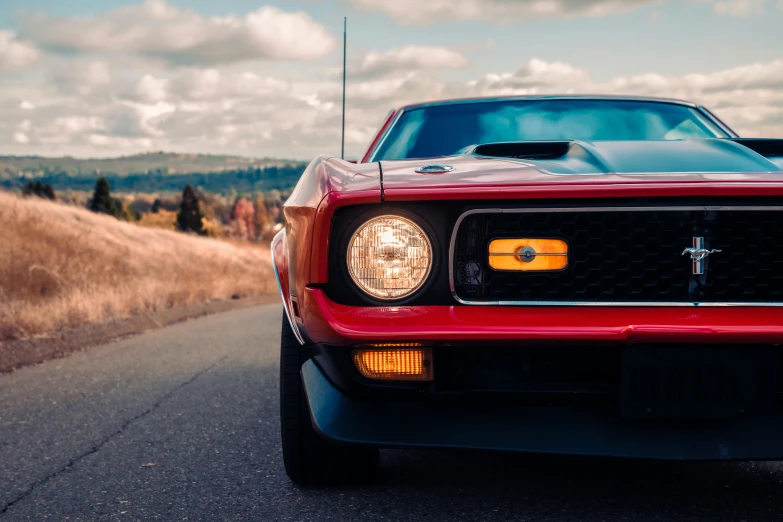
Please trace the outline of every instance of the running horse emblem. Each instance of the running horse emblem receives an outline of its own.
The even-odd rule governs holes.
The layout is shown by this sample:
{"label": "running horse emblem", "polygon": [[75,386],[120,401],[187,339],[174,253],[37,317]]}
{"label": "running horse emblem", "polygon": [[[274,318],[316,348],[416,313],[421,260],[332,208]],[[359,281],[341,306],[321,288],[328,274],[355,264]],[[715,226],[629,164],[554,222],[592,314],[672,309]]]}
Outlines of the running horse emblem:
{"label": "running horse emblem", "polygon": [[705,268],[705,260],[709,255],[722,252],[722,250],[715,249],[709,250],[704,248],[704,237],[693,237],[693,246],[688,248],[684,249],[681,255],[685,255],[687,254],[691,257],[692,263],[692,275],[703,275]]}

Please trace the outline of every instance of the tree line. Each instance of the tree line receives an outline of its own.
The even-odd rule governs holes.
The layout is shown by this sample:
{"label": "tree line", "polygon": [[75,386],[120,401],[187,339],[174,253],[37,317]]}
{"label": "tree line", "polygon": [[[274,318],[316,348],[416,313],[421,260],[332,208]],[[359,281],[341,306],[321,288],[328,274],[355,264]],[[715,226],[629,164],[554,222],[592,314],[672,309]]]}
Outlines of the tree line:
{"label": "tree line", "polygon": [[277,190],[265,192],[256,192],[255,196],[239,195],[233,196],[233,203],[227,204],[226,198],[215,194],[206,193],[189,185],[185,186],[178,201],[170,196],[164,199],[156,198],[150,207],[136,206],[134,202],[113,197],[111,193],[112,187],[104,176],[96,181],[92,196],[86,203],[87,208],[94,212],[106,214],[128,221],[136,221],[143,225],[171,228],[184,232],[215,237],[229,237],[254,241],[267,238],[270,232],[274,232],[283,219],[282,209],[283,193]]}
{"label": "tree line", "polygon": [[[218,173],[203,173],[169,174],[161,170],[157,170],[142,174],[134,174],[122,176],[108,174],[103,176],[115,191],[139,193],[178,192],[188,185],[205,192],[217,193],[285,190],[295,185],[306,167],[305,163],[293,163],[289,165],[229,170]],[[96,182],[96,176],[73,176],[64,171],[57,173],[49,173],[37,178],[44,185],[50,185],[53,190],[73,190],[86,191],[91,190]],[[0,184],[10,189],[26,186],[29,181],[25,178],[0,179]]]}
{"label": "tree line", "polygon": [[24,196],[35,196],[51,200],[55,200],[56,198],[53,187],[48,183],[44,183],[39,180],[34,181],[30,181],[24,185],[22,192]]}

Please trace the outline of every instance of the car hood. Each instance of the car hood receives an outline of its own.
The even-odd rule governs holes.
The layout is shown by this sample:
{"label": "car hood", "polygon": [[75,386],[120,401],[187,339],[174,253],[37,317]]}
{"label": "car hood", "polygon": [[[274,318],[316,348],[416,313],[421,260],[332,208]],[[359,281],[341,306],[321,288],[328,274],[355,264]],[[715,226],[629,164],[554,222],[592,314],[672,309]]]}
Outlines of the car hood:
{"label": "car hood", "polygon": [[[783,182],[783,158],[772,154],[760,154],[748,145],[726,139],[706,140],[644,142],[640,141],[610,142],[526,142],[518,144],[484,145],[468,149],[467,154],[423,160],[383,161],[383,186],[386,191],[446,187],[473,187],[543,185],[554,183],[582,184],[631,183],[746,181]],[[438,173],[418,173],[415,169],[434,163],[447,165],[454,170]]]}

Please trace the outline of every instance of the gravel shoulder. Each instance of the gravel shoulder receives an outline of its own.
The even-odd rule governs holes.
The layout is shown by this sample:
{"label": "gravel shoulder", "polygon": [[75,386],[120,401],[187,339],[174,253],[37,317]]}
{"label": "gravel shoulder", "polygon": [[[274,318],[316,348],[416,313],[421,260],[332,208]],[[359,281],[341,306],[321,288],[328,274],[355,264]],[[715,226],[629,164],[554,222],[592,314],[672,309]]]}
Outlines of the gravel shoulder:
{"label": "gravel shoulder", "polygon": [[136,316],[106,323],[85,325],[79,328],[65,330],[52,335],[0,343],[0,373],[7,372],[26,366],[40,363],[52,359],[64,357],[78,351],[82,351],[95,346],[142,333],[149,330],[208,315],[276,302],[279,298],[276,294],[230,300],[221,300],[182,306]]}

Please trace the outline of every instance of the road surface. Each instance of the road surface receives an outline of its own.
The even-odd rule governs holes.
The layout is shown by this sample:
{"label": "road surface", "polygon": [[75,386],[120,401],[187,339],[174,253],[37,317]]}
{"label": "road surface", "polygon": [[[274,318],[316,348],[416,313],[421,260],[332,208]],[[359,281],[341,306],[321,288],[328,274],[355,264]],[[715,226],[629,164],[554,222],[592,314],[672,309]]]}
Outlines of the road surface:
{"label": "road surface", "polygon": [[304,489],[291,485],[283,471],[279,439],[277,375],[280,306],[270,305],[216,315],[158,330],[0,377],[0,520],[69,521],[119,520],[212,521],[232,520],[353,521],[571,520],[590,521],[615,520],[781,520],[783,516],[783,465],[775,463],[672,463],[524,456],[512,454],[447,451],[382,451],[382,471],[376,483],[362,488]]}

